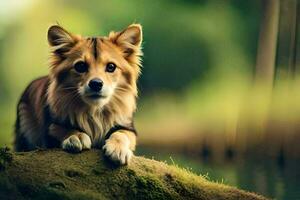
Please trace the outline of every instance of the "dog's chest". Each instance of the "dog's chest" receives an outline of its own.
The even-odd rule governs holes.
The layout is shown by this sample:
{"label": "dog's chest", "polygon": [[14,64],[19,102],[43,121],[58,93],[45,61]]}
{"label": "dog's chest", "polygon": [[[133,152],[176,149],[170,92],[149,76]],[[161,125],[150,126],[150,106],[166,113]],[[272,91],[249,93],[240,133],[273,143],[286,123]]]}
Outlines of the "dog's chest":
{"label": "dog's chest", "polygon": [[92,141],[93,146],[97,146],[102,145],[105,135],[113,125],[113,122],[108,118],[100,114],[91,115],[89,114],[80,114],[75,116],[73,117],[75,118],[71,119],[71,123],[78,127],[84,132],[90,136]]}

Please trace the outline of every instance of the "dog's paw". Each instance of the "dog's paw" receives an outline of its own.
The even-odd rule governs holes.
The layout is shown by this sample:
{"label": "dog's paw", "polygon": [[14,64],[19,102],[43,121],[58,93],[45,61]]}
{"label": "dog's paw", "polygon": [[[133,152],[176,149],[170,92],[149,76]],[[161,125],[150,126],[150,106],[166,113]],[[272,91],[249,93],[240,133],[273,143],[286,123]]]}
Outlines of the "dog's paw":
{"label": "dog's paw", "polygon": [[125,134],[116,132],[118,133],[114,133],[109,139],[107,139],[105,144],[103,147],[104,152],[107,157],[115,163],[117,164],[124,165],[129,164],[130,161],[133,155],[133,153],[130,149],[130,142],[126,135]]}
{"label": "dog's paw", "polygon": [[77,152],[81,152],[84,149],[90,149],[91,147],[91,140],[89,136],[85,133],[83,133],[79,132],[79,133],[74,134],[65,139],[62,144],[62,147],[65,151],[77,153]]}
{"label": "dog's paw", "polygon": [[90,137],[85,133],[80,133],[79,132],[78,137],[82,145],[82,149],[84,150],[89,149],[91,149],[92,143]]}

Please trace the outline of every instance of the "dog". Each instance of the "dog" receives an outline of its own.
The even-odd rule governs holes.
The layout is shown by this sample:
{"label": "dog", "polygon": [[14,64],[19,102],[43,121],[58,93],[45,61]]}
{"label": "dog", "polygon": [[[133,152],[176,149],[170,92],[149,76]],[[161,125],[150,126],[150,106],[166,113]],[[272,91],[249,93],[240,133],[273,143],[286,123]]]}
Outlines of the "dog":
{"label": "dog", "polygon": [[73,34],[58,25],[51,26],[48,30],[48,41],[51,53],[49,75],[37,79],[31,82],[23,93],[17,106],[17,117],[15,125],[15,135],[14,146],[16,151],[28,151],[40,148],[56,148],[60,147],[64,150],[70,152],[79,152],[93,148],[102,148],[106,156],[114,162],[123,165],[130,163],[136,144],[136,131],[134,127],[133,118],[136,108],[136,101],[138,93],[137,86],[137,81],[141,72],[142,42],[142,28],[140,24],[131,24],[121,32],[110,32],[108,36],[102,37],[85,37]]}

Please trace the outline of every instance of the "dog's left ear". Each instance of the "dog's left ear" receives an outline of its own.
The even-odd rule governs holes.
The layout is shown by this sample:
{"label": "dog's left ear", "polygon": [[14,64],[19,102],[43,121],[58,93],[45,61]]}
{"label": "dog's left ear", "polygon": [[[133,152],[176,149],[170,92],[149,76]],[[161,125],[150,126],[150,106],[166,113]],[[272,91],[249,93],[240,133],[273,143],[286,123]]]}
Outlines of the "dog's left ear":
{"label": "dog's left ear", "polygon": [[50,46],[51,48],[52,46],[52,51],[58,56],[63,57],[65,53],[69,51],[74,47],[77,42],[77,37],[74,35],[70,33],[60,26],[56,25],[52,25],[48,30],[48,42]]}
{"label": "dog's left ear", "polygon": [[124,30],[120,32],[116,33],[113,33],[115,32],[110,33],[109,38],[110,40],[122,49],[124,57],[129,58],[133,56],[141,56],[141,52],[142,34],[142,26],[139,24],[133,24],[129,26]]}

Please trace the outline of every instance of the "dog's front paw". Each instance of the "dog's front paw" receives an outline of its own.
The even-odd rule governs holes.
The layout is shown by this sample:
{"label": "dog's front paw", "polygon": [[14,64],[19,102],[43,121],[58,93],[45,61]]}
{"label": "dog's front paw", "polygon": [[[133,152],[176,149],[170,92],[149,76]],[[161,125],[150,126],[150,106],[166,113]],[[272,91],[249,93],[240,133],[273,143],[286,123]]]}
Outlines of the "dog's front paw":
{"label": "dog's front paw", "polygon": [[106,141],[105,146],[104,144],[103,149],[104,151],[106,156],[111,159],[114,163],[122,165],[129,164],[130,161],[133,155],[133,153],[130,149],[130,142],[127,136],[122,133],[116,132],[108,139]]}
{"label": "dog's front paw", "polygon": [[91,140],[89,136],[85,133],[79,132],[77,133],[72,135],[65,139],[62,144],[62,148],[66,151],[73,152],[75,153],[80,152],[84,149],[90,149],[91,147]]}

